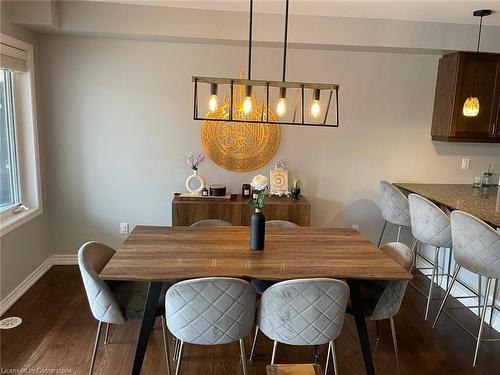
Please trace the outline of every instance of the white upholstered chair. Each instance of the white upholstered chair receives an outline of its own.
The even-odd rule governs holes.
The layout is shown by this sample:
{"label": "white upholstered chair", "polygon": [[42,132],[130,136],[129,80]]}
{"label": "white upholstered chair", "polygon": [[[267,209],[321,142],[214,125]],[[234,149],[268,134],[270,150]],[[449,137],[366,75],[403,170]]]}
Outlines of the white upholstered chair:
{"label": "white upholstered chair", "polygon": [[399,189],[389,182],[385,181],[380,181],[381,205],[381,213],[384,220],[384,225],[377,245],[380,246],[388,222],[397,226],[398,226],[398,232],[396,240],[398,243],[402,227],[408,227],[411,225],[408,199]]}
{"label": "white upholstered chair", "polygon": [[271,364],[275,363],[276,352],[278,342],[291,345],[303,345],[312,346],[328,344],[328,353],[325,366],[325,374],[327,373],[330,355],[332,355],[335,374],[338,372],[334,345],[334,341],[339,335],[342,329],[349,295],[349,286],[344,282],[339,280],[320,278],[283,281],[274,285],[264,292],[260,301],[257,319],[257,327],[268,337],[274,341]]}
{"label": "white upholstered chair", "polygon": [[[92,314],[99,321],[90,365],[89,374],[92,374],[96,356],[101,331],[102,323],[106,323],[106,330],[104,343],[108,344],[109,324],[124,324],[130,319],[141,319],[147,292],[147,284],[139,282],[115,282],[107,283],[99,278],[99,274],[114,254],[115,250],[99,242],[88,242],[79,248],[78,257],[78,262],[85,290]],[[164,312],[163,298],[160,298],[156,315],[161,317],[163,340],[167,369],[167,373],[170,373],[168,350],[163,312]]]}
{"label": "white upholstered chair", "polygon": [[224,220],[216,219],[205,219],[207,220],[202,220],[191,224],[192,227],[201,226],[231,226],[233,225],[229,222]]}
{"label": "white upholstered chair", "polygon": [[[434,322],[433,327],[435,327],[443,310],[452,288],[457,278],[459,271],[463,268],[486,278],[486,292],[483,306],[481,310],[481,319],[478,334],[476,338],[476,344],[473,361],[473,366],[476,366],[478,353],[481,341],[484,322],[485,322],[487,307],[494,308],[496,296],[498,279],[500,279],[500,233],[496,231],[484,222],[473,216],[467,213],[459,211],[455,211],[451,213],[451,228],[456,265],[451,283],[448,287],[446,293]],[[488,306],[488,298],[491,288],[492,282],[495,282],[495,288],[492,306]]]}
{"label": "white upholstered chair", "polygon": [[270,220],[265,222],[266,227],[276,227],[295,228],[300,226],[292,222],[284,220]]}
{"label": "white upholstered chair", "polygon": [[177,358],[176,375],[180,372],[183,347],[185,343],[201,345],[215,345],[239,342],[241,355],[242,374],[247,375],[246,357],[243,338],[249,334],[254,323],[255,317],[256,294],[254,289],[248,282],[239,279],[223,277],[211,277],[182,281],[170,287],[165,298],[165,305],[167,325],[170,331],[177,339],[179,343]]}
{"label": "white upholstered chair", "polygon": [[432,273],[428,293],[426,294],[427,300],[425,312],[425,321],[428,317],[429,309],[432,298],[433,287],[437,281],[438,276],[443,275],[449,277],[449,274],[439,274],[439,253],[441,248],[448,248],[450,252],[450,260],[452,243],[450,219],[440,208],[429,200],[416,194],[409,194],[409,203],[411,222],[411,227],[414,238],[421,243],[435,247],[434,257],[433,261],[429,261],[432,266]]}

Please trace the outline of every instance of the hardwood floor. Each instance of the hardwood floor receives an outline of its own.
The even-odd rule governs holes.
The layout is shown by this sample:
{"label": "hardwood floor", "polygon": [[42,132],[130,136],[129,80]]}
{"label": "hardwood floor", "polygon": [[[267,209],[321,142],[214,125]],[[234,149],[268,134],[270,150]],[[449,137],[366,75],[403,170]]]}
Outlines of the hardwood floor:
{"label": "hardwood floor", "polygon": [[[8,369],[44,369],[34,373],[87,374],[97,325],[90,312],[77,266],[54,266],[3,316],[21,316],[24,323],[15,329],[0,331],[1,348],[0,359],[3,374]],[[500,366],[500,342],[482,343],[476,370],[471,367],[475,341],[447,317],[443,316],[437,328],[432,330],[432,320],[424,321],[423,316],[425,304],[424,297],[409,285],[400,314],[395,318],[398,337],[402,374],[498,374]],[[138,322],[132,322],[122,326],[112,326],[110,333],[110,343],[105,346],[101,337],[94,374],[129,374],[138,331]],[[240,374],[238,343],[211,347],[186,345],[181,374]],[[363,374],[364,368],[353,319],[348,315],[341,335],[336,342],[340,374]],[[396,374],[394,355],[388,322],[381,322],[381,341],[377,344],[371,340],[377,374]],[[163,352],[160,320],[157,322],[146,353],[142,374],[166,374]],[[278,345],[277,363],[305,363],[314,361],[314,348]],[[249,365],[249,375],[265,374],[265,367],[270,361],[272,342],[259,334],[256,360]],[[457,312],[464,321],[476,324],[477,320],[471,312]],[[375,322],[368,322],[371,339],[375,337]],[[432,306],[430,317],[434,318],[438,305],[437,300]],[[323,367],[326,348],[322,348],[320,362]],[[247,337],[246,344],[247,354],[250,350],[251,340]],[[487,327],[485,334],[494,333]],[[60,369],[59,372],[49,372],[50,369]],[[172,346],[171,336],[168,341]]]}

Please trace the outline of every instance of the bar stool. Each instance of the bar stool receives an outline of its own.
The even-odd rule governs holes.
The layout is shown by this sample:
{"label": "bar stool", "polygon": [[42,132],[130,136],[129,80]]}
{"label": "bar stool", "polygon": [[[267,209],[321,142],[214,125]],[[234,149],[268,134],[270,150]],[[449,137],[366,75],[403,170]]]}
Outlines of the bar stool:
{"label": "bar stool", "polygon": [[439,274],[439,253],[441,248],[450,248],[450,257],[452,244],[450,219],[439,207],[424,197],[414,194],[410,194],[408,198],[409,200],[409,205],[411,221],[411,227],[414,238],[421,243],[435,247],[434,258],[433,262],[425,258],[432,266],[432,273],[428,293],[426,294],[421,291],[427,297],[427,301],[424,320],[427,320],[433,289],[435,282],[435,277],[447,275],[449,278],[449,274]]}
{"label": "bar stool", "polygon": [[[461,211],[455,211],[451,213],[451,227],[454,249],[454,257],[456,265],[451,283],[448,287],[444,298],[439,309],[433,325],[433,329],[438,321],[455,282],[459,272],[462,267],[470,271],[486,278],[486,292],[484,300],[484,304],[481,310],[481,320],[477,337],[470,333],[476,340],[476,344],[472,367],[476,366],[479,347],[481,342],[483,327],[485,320],[487,307],[491,307],[491,313],[493,314],[497,292],[497,285],[500,278],[500,233],[496,231],[484,222],[469,214]],[[492,281],[495,285],[492,305],[488,305],[488,297],[490,292]]]}
{"label": "bar stool", "polygon": [[288,280],[273,285],[264,292],[261,299],[257,317],[257,327],[268,337],[274,341],[271,361],[271,365],[275,364],[276,351],[278,342],[291,345],[299,345],[312,346],[328,344],[328,353],[325,366],[325,375],[327,374],[330,355],[333,359],[334,374],[338,374],[337,363],[334,344],[334,340],[339,336],[343,325],[349,294],[349,286],[344,282],[339,280],[323,278],[316,278],[312,279]]}
{"label": "bar stool", "polygon": [[381,214],[385,221],[377,246],[380,247],[385,230],[388,222],[398,226],[398,232],[396,241],[399,242],[402,227],[410,227],[411,224],[408,199],[397,187],[386,181],[380,181],[381,205]]}

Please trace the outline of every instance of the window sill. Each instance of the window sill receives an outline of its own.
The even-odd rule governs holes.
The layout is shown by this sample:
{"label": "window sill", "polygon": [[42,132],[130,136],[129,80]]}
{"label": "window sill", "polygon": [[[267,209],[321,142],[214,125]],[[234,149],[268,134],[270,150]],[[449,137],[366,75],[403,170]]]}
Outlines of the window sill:
{"label": "window sill", "polygon": [[2,220],[0,224],[0,238],[15,229],[19,227],[42,214],[42,208],[36,208],[34,209],[30,209],[26,211],[16,214],[10,216]]}

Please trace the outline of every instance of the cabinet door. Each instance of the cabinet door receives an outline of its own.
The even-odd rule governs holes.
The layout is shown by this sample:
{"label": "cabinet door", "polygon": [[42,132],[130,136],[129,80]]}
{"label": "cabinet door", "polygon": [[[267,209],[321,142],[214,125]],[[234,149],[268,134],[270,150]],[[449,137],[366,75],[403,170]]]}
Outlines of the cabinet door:
{"label": "cabinet door", "polygon": [[494,97],[491,116],[492,133],[495,138],[500,138],[500,60],[497,64],[497,70],[495,88]]}
{"label": "cabinet door", "polygon": [[[479,138],[481,139],[493,137],[493,131],[492,112],[496,104],[495,95],[495,86],[497,79],[498,57],[493,55],[481,55],[465,53],[460,56],[457,93],[454,115],[454,136],[458,138]],[[462,114],[463,105],[467,97],[471,96],[473,91],[474,74],[475,76],[475,95],[479,98],[480,106],[478,117],[467,117]]]}

